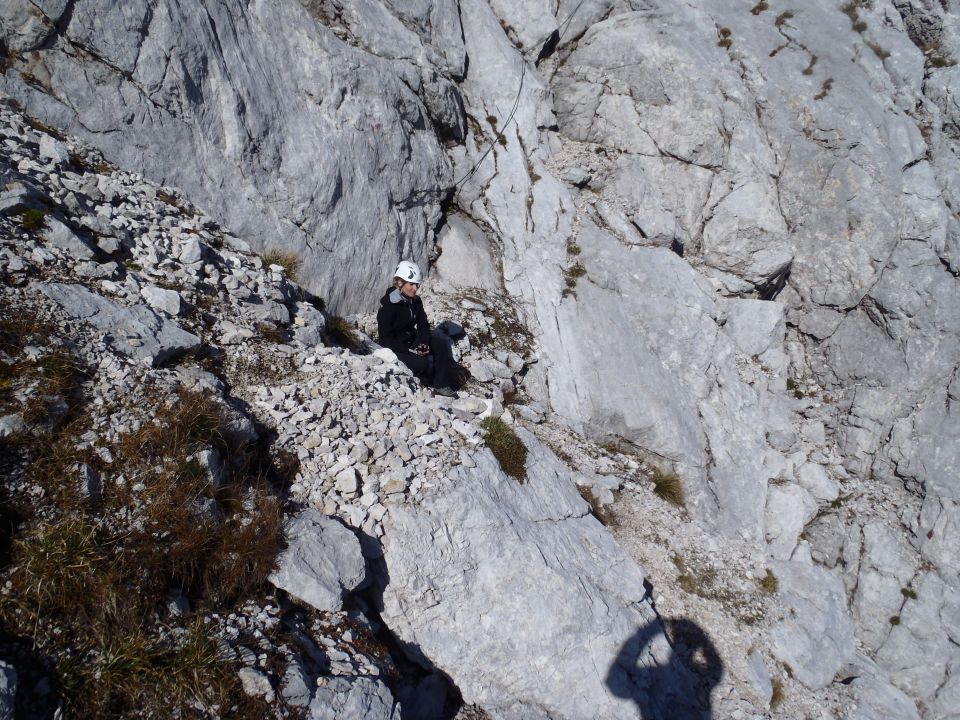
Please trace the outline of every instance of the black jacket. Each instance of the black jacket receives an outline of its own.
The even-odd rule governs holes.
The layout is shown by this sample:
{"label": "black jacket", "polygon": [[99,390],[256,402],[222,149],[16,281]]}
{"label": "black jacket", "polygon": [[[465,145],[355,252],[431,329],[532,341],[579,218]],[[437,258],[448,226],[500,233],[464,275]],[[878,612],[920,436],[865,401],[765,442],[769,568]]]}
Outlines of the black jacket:
{"label": "black jacket", "polygon": [[421,343],[430,345],[431,330],[420,297],[415,297],[411,300],[407,298],[396,288],[389,288],[383,297],[377,316],[379,344],[398,352],[408,352]]}

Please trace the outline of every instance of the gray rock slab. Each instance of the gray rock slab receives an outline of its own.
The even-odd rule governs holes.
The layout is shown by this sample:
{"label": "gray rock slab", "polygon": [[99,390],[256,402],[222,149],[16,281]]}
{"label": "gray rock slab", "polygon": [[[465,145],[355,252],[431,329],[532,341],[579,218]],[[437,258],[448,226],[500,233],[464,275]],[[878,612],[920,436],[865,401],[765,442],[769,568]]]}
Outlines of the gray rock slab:
{"label": "gray rock slab", "polygon": [[853,623],[847,611],[845,591],[842,581],[830,571],[817,566],[787,561],[772,563],[771,568],[778,581],[779,593],[786,612],[772,630],[773,652],[780,661],[789,664],[796,678],[810,689],[817,689],[827,686],[837,672],[853,655],[855,648]]}
{"label": "gray rock slab", "polygon": [[738,299],[728,301],[722,305],[727,317],[724,328],[744,355],[765,358],[774,353],[779,353],[780,361],[773,369],[783,369],[786,359],[783,346],[785,334],[785,324],[783,306],[777,303],[759,300]]}
{"label": "gray rock slab", "polygon": [[857,699],[857,705],[845,716],[845,720],[890,720],[894,718],[898,720],[920,720],[921,717],[914,702],[907,695],[890,683],[873,678],[858,679],[851,683]]}
{"label": "gray rock slab", "polygon": [[346,595],[362,584],[366,578],[365,564],[359,541],[354,534],[340,523],[312,509],[307,509],[287,520],[284,525],[288,546],[279,556],[276,569],[268,578],[271,583],[319,610],[334,612],[339,610]]}
{"label": "gray rock slab", "polygon": [[765,516],[766,539],[770,556],[783,561],[790,558],[806,525],[816,515],[817,507],[815,500],[808,491],[799,485],[789,484],[783,485],[773,484],[768,489]]}
{"label": "gray rock slab", "polygon": [[474,223],[460,215],[451,215],[438,237],[438,243],[442,252],[433,268],[440,282],[454,289],[473,287],[497,293],[501,288],[501,282],[489,241],[485,234]]}
{"label": "gray rock slab", "polygon": [[755,648],[749,655],[747,663],[748,680],[752,688],[759,698],[765,704],[769,704],[771,699],[773,690],[770,675],[762,656]]}
{"label": "gray rock slab", "polygon": [[16,3],[5,4],[0,10],[0,28],[5,29],[6,40],[11,50],[19,52],[31,50],[41,45],[46,38],[55,32],[54,23],[63,12],[67,3],[66,0],[51,0],[53,1],[26,4]]}
{"label": "gray rock slab", "polygon": [[54,204],[47,194],[31,183],[19,182],[10,182],[0,193],[0,213],[11,215],[31,209],[40,210],[46,210]]}
{"label": "gray rock slab", "polygon": [[311,679],[305,671],[299,658],[294,658],[289,662],[281,682],[281,695],[288,704],[295,707],[307,707],[312,699]]}
{"label": "gray rock slab", "polygon": [[[390,579],[384,590],[382,618],[401,641],[454,680],[466,703],[480,704],[493,718],[636,718],[638,701],[681,709],[693,700],[679,696],[683,670],[674,675],[670,652],[651,608],[644,602],[643,573],[590,514],[565,466],[524,429],[517,432],[529,451],[525,483],[503,474],[489,450],[475,454],[476,468],[455,468],[450,486],[422,499],[420,506],[396,505],[384,520],[384,555]],[[661,672],[663,681],[650,688]]]}
{"label": "gray rock slab", "polygon": [[858,624],[857,635],[869,650],[876,651],[886,640],[892,629],[890,618],[899,616],[905,601],[903,590],[910,586],[919,559],[899,530],[879,522],[871,522],[863,526],[859,568],[857,576],[856,592],[853,597],[852,608]]}
{"label": "gray rock slab", "polygon": [[950,616],[950,608],[956,608],[960,595],[955,589],[943,582],[935,572],[928,572],[912,584],[916,599],[905,599],[897,615],[896,624],[890,624],[889,634],[876,655],[877,662],[889,672],[891,681],[904,692],[922,700],[925,704],[942,702],[951,696],[956,697],[956,680],[949,682],[960,659],[960,654],[949,633],[945,631],[942,615]]}
{"label": "gray rock slab", "polygon": [[57,303],[71,316],[88,323],[105,334],[106,341],[117,351],[154,367],[168,360],[198,347],[201,342],[199,337],[185,331],[172,321],[164,319],[145,306],[124,307],[93,293],[82,286],[57,283],[39,283],[34,286],[46,296]]}
{"label": "gray rock slab", "polygon": [[829,474],[824,466],[814,463],[806,463],[797,470],[797,479],[799,484],[818,500],[826,502],[833,502],[839,495],[839,484]]}

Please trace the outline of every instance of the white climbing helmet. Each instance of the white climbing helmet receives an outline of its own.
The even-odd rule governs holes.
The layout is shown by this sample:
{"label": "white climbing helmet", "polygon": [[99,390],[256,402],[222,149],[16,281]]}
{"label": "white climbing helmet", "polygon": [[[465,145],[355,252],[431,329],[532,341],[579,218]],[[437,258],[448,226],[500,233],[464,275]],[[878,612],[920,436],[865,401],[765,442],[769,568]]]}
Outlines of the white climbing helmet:
{"label": "white climbing helmet", "polygon": [[398,277],[405,281],[420,284],[422,280],[421,272],[417,264],[410,261],[404,260],[399,263],[393,277]]}

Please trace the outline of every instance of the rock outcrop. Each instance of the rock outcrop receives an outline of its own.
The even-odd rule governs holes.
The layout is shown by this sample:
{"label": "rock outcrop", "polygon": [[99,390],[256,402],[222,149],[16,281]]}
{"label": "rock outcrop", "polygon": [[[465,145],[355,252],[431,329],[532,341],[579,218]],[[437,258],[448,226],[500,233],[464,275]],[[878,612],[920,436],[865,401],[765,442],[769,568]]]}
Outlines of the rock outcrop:
{"label": "rock outcrop", "polygon": [[569,470],[528,432],[519,433],[528,450],[526,482],[505,476],[490,452],[475,454],[475,467],[455,470],[449,487],[416,507],[394,509],[385,521],[384,548],[386,571],[382,617],[404,643],[409,643],[421,661],[451,676],[468,704],[477,704],[497,718],[593,717],[636,718],[638,701],[656,699],[658,706],[696,710],[696,698],[683,697],[680,666],[674,688],[658,687],[654,695],[643,677],[669,664],[670,651],[662,637],[648,648],[637,646],[629,673],[612,685],[607,675],[617,673],[618,653],[641,628],[654,625],[653,636],[660,636],[659,621],[646,599],[643,573],[593,517],[569,476]]}

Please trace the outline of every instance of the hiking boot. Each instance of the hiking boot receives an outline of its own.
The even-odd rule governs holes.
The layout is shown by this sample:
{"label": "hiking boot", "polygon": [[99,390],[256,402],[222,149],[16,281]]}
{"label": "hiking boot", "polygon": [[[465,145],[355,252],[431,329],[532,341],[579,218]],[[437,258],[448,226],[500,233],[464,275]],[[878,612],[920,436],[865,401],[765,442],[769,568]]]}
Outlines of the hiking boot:
{"label": "hiking boot", "polygon": [[449,386],[442,386],[434,389],[433,391],[435,395],[439,395],[447,397],[456,397],[456,390]]}

